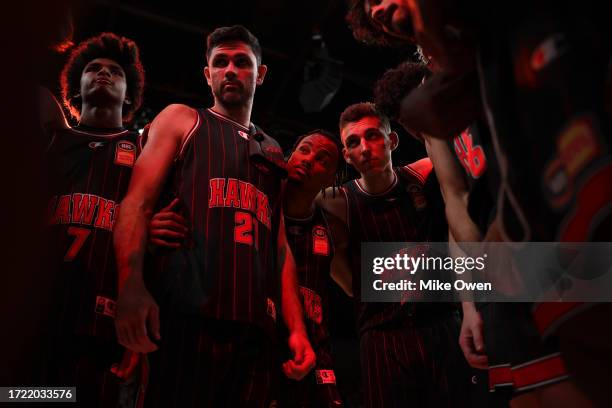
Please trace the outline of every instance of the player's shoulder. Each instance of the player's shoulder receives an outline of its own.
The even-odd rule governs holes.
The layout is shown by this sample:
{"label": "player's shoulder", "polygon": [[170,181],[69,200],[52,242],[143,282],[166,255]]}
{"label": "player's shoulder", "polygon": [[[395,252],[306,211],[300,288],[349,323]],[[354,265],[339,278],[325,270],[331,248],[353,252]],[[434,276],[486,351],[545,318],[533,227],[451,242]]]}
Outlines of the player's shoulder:
{"label": "player's shoulder", "polygon": [[196,109],[184,104],[180,104],[171,104],[167,106],[157,115],[156,119],[160,118],[177,120],[184,119],[190,119],[194,120],[198,117],[198,113]]}
{"label": "player's shoulder", "polygon": [[346,222],[346,207],[347,209],[346,197],[343,188],[337,189],[339,188],[328,187],[317,195],[315,199],[315,205],[324,210],[326,214],[330,214]]}
{"label": "player's shoulder", "polygon": [[177,139],[184,140],[198,125],[200,121],[199,115],[197,110],[184,104],[171,104],[164,108],[154,119],[148,132],[150,141],[156,138],[157,133],[165,140]]}
{"label": "player's shoulder", "polygon": [[433,164],[428,156],[407,165],[396,168],[396,170],[400,176],[407,177],[413,177],[419,180],[421,184],[425,184],[428,179],[433,172]]}

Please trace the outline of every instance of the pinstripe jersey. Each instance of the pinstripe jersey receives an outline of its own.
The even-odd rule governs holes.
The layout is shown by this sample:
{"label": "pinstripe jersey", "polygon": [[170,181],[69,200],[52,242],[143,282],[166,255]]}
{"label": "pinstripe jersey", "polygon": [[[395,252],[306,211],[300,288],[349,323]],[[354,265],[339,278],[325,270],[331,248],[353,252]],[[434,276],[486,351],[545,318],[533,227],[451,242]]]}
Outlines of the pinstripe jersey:
{"label": "pinstripe jersey", "polygon": [[323,210],[317,206],[312,216],[306,219],[297,219],[285,216],[285,225],[287,233],[287,239],[290,246],[296,263],[299,288],[305,316],[308,335],[315,350],[328,336],[328,322],[329,288],[332,283],[330,276],[331,259],[333,258],[334,250],[331,232]]}
{"label": "pinstripe jersey", "polygon": [[[153,272],[146,281],[161,307],[168,307],[180,313],[195,314],[214,319],[254,323],[272,332],[276,315],[276,301],[280,284],[276,261],[281,191],[281,178],[268,163],[253,160],[249,153],[250,129],[209,109],[198,111],[197,122],[186,139],[177,157],[165,195],[179,198],[191,229],[191,236],[185,248],[158,254],[154,262]],[[276,144],[266,147],[280,153],[280,147]]]}
{"label": "pinstripe jersey", "polygon": [[118,212],[120,202],[126,193],[134,162],[138,154],[138,134],[127,130],[103,134],[100,129],[77,128],[54,131],[47,155],[51,175],[50,179],[52,197],[49,203],[47,221],[49,225],[52,264],[59,268],[58,296],[62,306],[59,325],[64,330],[74,330],[75,334],[95,335],[106,338],[114,338],[114,323],[117,276],[115,259],[112,242],[112,232]]}
{"label": "pinstripe jersey", "polygon": [[[442,241],[445,227],[440,221],[445,219],[443,207],[440,203],[440,196],[429,193],[429,179],[435,175],[431,171],[431,162],[427,159],[404,167],[394,168],[394,182],[387,190],[379,194],[370,194],[363,189],[357,179],[344,184],[343,189],[347,203],[347,220],[350,233],[349,251],[352,255],[350,261],[353,274],[353,291],[356,301],[358,329],[362,331],[390,322],[404,315],[407,305],[403,306],[398,303],[360,302],[361,286],[361,242],[409,242]],[[415,166],[420,164],[425,166]]]}

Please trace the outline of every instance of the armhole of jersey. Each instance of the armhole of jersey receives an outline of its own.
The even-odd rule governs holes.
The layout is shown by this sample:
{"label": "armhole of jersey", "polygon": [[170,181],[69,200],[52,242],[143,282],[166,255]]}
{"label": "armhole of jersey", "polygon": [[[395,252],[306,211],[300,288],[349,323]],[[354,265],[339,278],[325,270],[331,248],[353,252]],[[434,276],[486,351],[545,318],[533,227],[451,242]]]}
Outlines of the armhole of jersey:
{"label": "armhole of jersey", "polygon": [[345,197],[345,201],[346,209],[345,213],[346,219],[346,223],[349,234],[350,234],[351,227],[350,222],[350,214],[349,201],[348,194],[344,185],[341,189]]}
{"label": "armhole of jersey", "polygon": [[57,135],[58,132],[54,130],[53,135],[47,145],[45,152],[48,153],[51,149],[56,139]]}
{"label": "armhole of jersey", "polygon": [[190,141],[195,133],[199,128],[201,124],[202,119],[201,118],[201,114],[198,110],[194,109],[197,115],[196,122],[185,138],[185,139],[182,144],[176,157],[176,161],[180,160],[182,159],[187,146]]}
{"label": "armhole of jersey", "polygon": [[[399,168],[407,171],[413,175],[424,185],[426,181],[430,174],[434,171],[433,166],[428,158],[426,158],[418,161],[402,167]],[[420,162],[425,159],[429,160],[429,165],[427,169],[423,169],[427,171],[425,172],[426,171],[421,172],[411,167],[411,164],[419,163]]]}

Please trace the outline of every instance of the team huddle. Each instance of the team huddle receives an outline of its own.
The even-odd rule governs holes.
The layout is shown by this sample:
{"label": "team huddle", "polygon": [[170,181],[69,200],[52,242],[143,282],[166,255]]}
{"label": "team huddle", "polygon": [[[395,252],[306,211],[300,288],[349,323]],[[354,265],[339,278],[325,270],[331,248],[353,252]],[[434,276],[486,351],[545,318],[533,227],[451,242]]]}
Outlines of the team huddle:
{"label": "team huddle", "polygon": [[[603,96],[610,55],[610,39],[589,7],[579,24],[593,24],[588,33],[604,66],[595,63],[585,72],[576,48],[584,33],[567,28],[564,13],[543,17],[534,11],[513,28],[471,27],[454,17],[445,22],[427,2],[398,0],[357,0],[347,15],[356,38],[382,46],[419,45],[422,61],[404,63],[386,72],[373,87],[374,100],[352,104],[339,114],[337,131],[317,129],[299,136],[287,155],[274,138],[250,121],[256,88],[264,83],[267,71],[258,39],[242,25],[216,28],[206,39],[204,75],[215,104],[205,109],[172,103],[139,133],[124,128],[141,105],[145,80],[137,46],[132,40],[106,32],[76,45],[61,75],[62,103],[79,124],[72,128],[51,93],[41,90],[41,123],[45,131],[50,196],[46,220],[49,232],[48,266],[57,273],[52,336],[40,373],[41,385],[77,386],[77,403],[89,407],[346,407],[337,384],[329,326],[330,291],[335,284],[354,302],[365,407],[604,406],[611,400],[602,386],[611,375],[588,364],[589,359],[610,361],[609,346],[578,336],[605,338],[608,334],[589,322],[607,315],[608,305],[583,304],[372,302],[361,301],[361,243],[371,242],[610,241],[612,166],[609,108]],[[391,124],[396,122],[423,144],[428,156],[404,166],[394,166],[391,155],[401,141]],[[488,381],[488,395],[477,399],[471,390],[475,379]],[[539,59],[521,57],[526,49],[539,53],[543,41],[554,41]],[[576,156],[562,147],[579,136]],[[359,173],[355,180],[346,180],[346,165]],[[541,30],[526,29],[543,20]],[[541,114],[544,104],[553,114]],[[568,185],[559,185],[560,172]],[[563,48],[561,57],[550,54]]]}

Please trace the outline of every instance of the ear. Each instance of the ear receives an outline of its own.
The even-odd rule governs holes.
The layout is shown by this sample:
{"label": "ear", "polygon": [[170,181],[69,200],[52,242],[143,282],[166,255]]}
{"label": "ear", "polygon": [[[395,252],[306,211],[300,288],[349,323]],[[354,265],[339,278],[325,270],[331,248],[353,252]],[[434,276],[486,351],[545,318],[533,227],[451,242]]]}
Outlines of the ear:
{"label": "ear", "polygon": [[124,100],[124,104],[127,105],[131,105],[132,103],[131,101],[127,96]]}
{"label": "ear", "polygon": [[204,75],[206,79],[208,85],[211,86],[211,80],[210,71],[208,66],[205,66],[203,70]]}
{"label": "ear", "polygon": [[346,148],[343,148],[342,151],[343,156],[346,163],[352,165],[352,163],[347,150]]}
{"label": "ear", "polygon": [[262,64],[257,67],[257,77],[256,82],[257,86],[258,86],[262,85],[265,78],[265,76],[267,72],[267,66]]}
{"label": "ear", "polygon": [[394,150],[398,147],[399,143],[399,137],[397,133],[393,131],[389,134],[391,152],[392,151]]}

